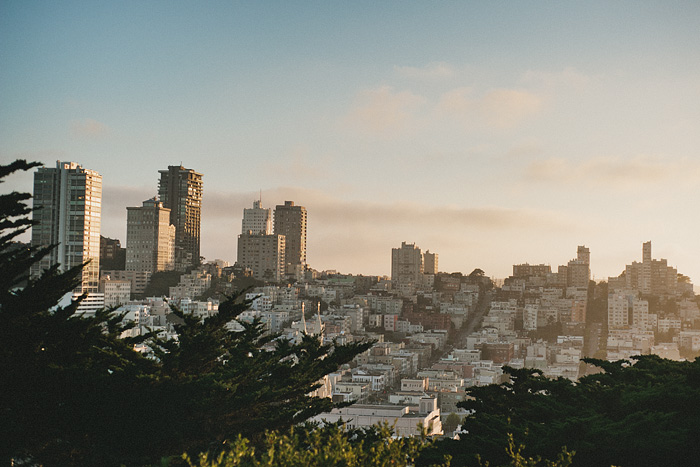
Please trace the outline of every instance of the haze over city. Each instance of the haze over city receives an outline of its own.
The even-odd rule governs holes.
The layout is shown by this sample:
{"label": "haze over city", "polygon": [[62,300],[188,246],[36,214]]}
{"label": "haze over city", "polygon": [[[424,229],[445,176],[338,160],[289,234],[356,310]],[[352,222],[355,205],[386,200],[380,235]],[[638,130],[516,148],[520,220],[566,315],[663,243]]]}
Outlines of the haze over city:
{"label": "haze over city", "polygon": [[[517,262],[563,264],[574,256],[578,244],[591,248],[591,273],[598,279],[618,275],[631,260],[640,260],[642,242],[654,241],[654,257],[663,258],[696,283],[700,278],[700,253],[696,247],[699,224],[692,211],[700,195],[700,132],[700,37],[697,33],[700,5],[695,2],[588,2],[579,4],[466,2],[292,3],[284,2],[128,3],[4,1],[0,6],[0,157],[4,163],[19,158],[41,161],[51,168],[57,160],[74,161],[103,175],[102,235],[126,240],[126,209],[156,195],[159,170],[179,163],[204,175],[201,254],[234,262],[242,212],[260,197],[267,208],[291,199],[308,209],[308,264],[315,269],[368,274],[390,274],[390,251],[405,241],[440,254],[440,270],[468,272],[479,267],[491,276],[506,277]],[[32,192],[32,173],[10,179],[6,188]]]}

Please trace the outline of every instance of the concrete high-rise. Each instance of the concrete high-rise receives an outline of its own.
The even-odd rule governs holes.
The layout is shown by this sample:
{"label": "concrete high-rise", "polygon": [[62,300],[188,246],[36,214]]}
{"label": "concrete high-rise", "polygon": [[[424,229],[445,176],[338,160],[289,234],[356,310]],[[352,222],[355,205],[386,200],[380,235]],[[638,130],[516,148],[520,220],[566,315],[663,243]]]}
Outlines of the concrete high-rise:
{"label": "concrete high-rise", "polygon": [[394,283],[411,283],[416,284],[420,283],[422,275],[424,271],[423,255],[420,248],[413,244],[402,242],[401,248],[392,248],[392,261],[391,278]]}
{"label": "concrete high-rise", "polygon": [[86,169],[74,162],[65,162],[57,161],[55,168],[41,167],[34,173],[33,218],[35,224],[32,228],[32,246],[36,247],[58,245],[51,252],[32,267],[33,278],[39,276],[41,271],[58,264],[61,271],[65,271],[71,268],[89,262],[82,268],[82,274],[80,292],[98,293],[99,284],[100,232],[101,221],[102,177],[98,172]]}
{"label": "concrete high-rise", "polygon": [[301,277],[306,266],[307,219],[307,212],[304,206],[295,205],[293,201],[285,201],[285,205],[277,205],[274,212],[274,235],[285,235],[285,260],[286,264],[285,269],[286,275],[297,279]]}
{"label": "concrete high-rise", "polygon": [[270,235],[272,232],[272,214],[271,209],[262,208],[260,199],[253,202],[253,208],[245,208],[242,221],[242,228],[241,233],[245,234],[249,232],[256,234]]}
{"label": "concrete high-rise", "polygon": [[238,235],[237,265],[251,270],[253,277],[260,280],[279,282],[285,277],[286,270],[285,251],[285,236],[274,234],[254,234],[249,232]]}
{"label": "concrete high-rise", "polygon": [[438,271],[438,253],[431,253],[428,249],[423,255],[423,273],[428,274],[437,275]]}
{"label": "concrete high-rise", "polygon": [[174,269],[175,264],[175,241],[176,229],[170,222],[171,210],[164,207],[162,203],[155,198],[144,201],[141,207],[127,207],[127,233],[126,270],[152,273]]}
{"label": "concrete high-rise", "polygon": [[201,211],[203,188],[202,174],[182,166],[169,166],[167,170],[160,170],[159,191],[159,198],[165,208],[170,209],[170,223],[175,226],[176,231],[175,240],[175,269],[184,270],[191,266],[200,265]]}
{"label": "concrete high-rise", "polygon": [[566,284],[570,287],[576,287],[587,288],[590,280],[590,249],[584,246],[578,246],[577,251],[577,258],[568,262],[566,272],[567,270],[567,279]]}

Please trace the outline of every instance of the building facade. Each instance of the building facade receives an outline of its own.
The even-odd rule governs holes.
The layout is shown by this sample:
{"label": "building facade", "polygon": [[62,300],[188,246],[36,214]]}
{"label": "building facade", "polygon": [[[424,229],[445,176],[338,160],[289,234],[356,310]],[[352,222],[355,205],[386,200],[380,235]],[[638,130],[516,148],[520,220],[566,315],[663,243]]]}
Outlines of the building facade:
{"label": "building facade", "polygon": [[175,269],[184,270],[191,266],[197,266],[200,262],[201,212],[203,189],[202,174],[182,166],[169,166],[167,170],[160,170],[159,191],[159,198],[165,208],[170,209],[170,224],[175,225]]}
{"label": "building facade", "polygon": [[245,234],[249,232],[256,234],[270,235],[272,232],[272,211],[268,208],[266,209],[261,207],[261,200],[256,200],[253,204],[253,208],[245,208],[242,221],[242,228],[241,233]]}
{"label": "building facade", "polygon": [[438,272],[438,253],[431,253],[428,249],[423,256],[424,269],[423,274],[429,274],[436,275]]}
{"label": "building facade", "polygon": [[244,233],[238,236],[237,265],[251,270],[253,277],[260,280],[279,282],[285,277],[286,271],[286,245],[285,236],[274,234],[270,235],[260,234]]}
{"label": "building facade", "polygon": [[296,205],[293,201],[285,201],[285,205],[277,205],[274,212],[274,234],[285,236],[285,274],[289,277],[300,278],[304,271],[306,266],[307,256],[306,243],[307,245],[307,212],[305,207]]}
{"label": "building facade", "polygon": [[416,284],[420,283],[424,269],[423,256],[420,248],[413,244],[402,242],[401,248],[392,248],[392,260],[391,279],[395,284],[404,283],[411,283]]}
{"label": "building facade", "polygon": [[96,171],[85,169],[77,163],[57,161],[55,168],[41,167],[34,173],[33,218],[35,224],[32,228],[32,247],[58,246],[32,267],[32,276],[36,277],[44,270],[57,264],[61,272],[88,262],[82,269],[80,292],[97,293],[99,286],[100,240],[102,188],[102,177]]}
{"label": "building facade", "polygon": [[171,210],[166,208],[154,197],[143,202],[141,207],[127,207],[127,244],[126,271],[140,271],[152,273],[175,269],[175,245],[176,231],[175,226],[170,224]]}

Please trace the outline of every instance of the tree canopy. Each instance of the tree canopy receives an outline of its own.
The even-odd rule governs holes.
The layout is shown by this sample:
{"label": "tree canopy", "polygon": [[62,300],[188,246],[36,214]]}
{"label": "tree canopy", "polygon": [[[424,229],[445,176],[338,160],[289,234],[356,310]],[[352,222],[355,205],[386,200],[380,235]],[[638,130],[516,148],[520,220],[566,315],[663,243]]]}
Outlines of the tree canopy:
{"label": "tree canopy", "polygon": [[[323,377],[368,348],[372,344],[325,345],[307,335],[298,344],[266,335],[260,322],[242,323],[243,330],[235,333],[226,326],[250,305],[236,295],[221,302],[218,315],[202,320],[173,309],[183,323],[176,326],[178,340],[164,340],[151,333],[137,338],[119,338],[132,324],[123,322],[123,316],[106,309],[89,318],[74,315],[78,301],[64,307],[55,306],[61,298],[79,285],[80,267],[61,273],[56,265],[37,278],[28,278],[29,268],[53,248],[11,248],[13,239],[31,227],[27,193],[12,193],[0,196],[0,343],[0,461],[24,460],[45,465],[137,465],[157,463],[163,458],[179,459],[183,451],[198,452],[219,447],[226,440],[242,435],[255,439],[269,429],[284,429],[332,407],[330,399],[309,396]],[[19,161],[0,168],[0,179],[18,170],[27,170],[39,164]],[[134,350],[134,343],[145,343],[152,351],[150,357]],[[25,288],[17,286],[27,280]]]}
{"label": "tree canopy", "polygon": [[503,447],[511,435],[527,446],[526,453],[552,457],[564,446],[575,453],[573,466],[668,466],[687,465],[687,459],[700,459],[700,360],[677,362],[649,355],[636,357],[632,363],[625,361],[610,362],[593,359],[583,359],[587,363],[601,367],[602,372],[582,377],[575,383],[567,379],[549,379],[538,370],[506,368],[511,380],[502,384],[469,388],[468,393],[471,398],[459,404],[473,413],[463,423],[464,433],[460,441],[440,443],[435,449],[439,452],[449,452],[454,458],[454,465],[472,464],[477,454],[484,460],[499,465],[507,460]]}

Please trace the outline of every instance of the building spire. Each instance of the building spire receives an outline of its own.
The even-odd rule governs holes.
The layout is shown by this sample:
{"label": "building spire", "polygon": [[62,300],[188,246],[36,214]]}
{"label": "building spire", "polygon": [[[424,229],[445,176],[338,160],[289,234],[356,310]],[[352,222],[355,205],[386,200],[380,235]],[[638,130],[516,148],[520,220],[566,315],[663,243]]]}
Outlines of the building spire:
{"label": "building spire", "polygon": [[304,334],[307,334],[307,330],[305,318],[305,302],[302,301],[302,316],[303,330]]}

